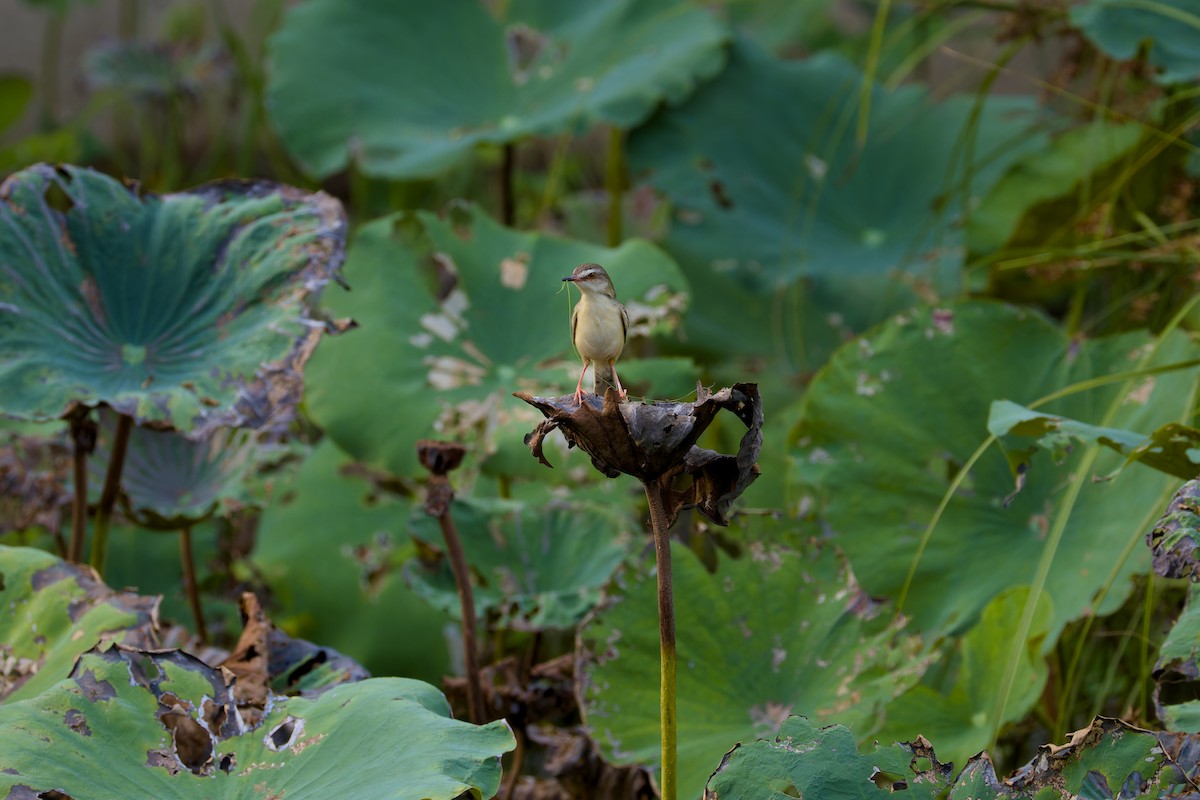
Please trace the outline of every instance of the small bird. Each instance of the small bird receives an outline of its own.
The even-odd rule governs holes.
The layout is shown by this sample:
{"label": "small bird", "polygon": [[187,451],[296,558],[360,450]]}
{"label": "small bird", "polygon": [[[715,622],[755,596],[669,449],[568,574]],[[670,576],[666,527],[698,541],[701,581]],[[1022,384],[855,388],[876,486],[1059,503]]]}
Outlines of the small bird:
{"label": "small bird", "polygon": [[577,404],[581,404],[583,397],[582,382],[589,364],[593,364],[594,388],[598,393],[602,386],[614,385],[623,400],[627,397],[616,373],[615,364],[623,349],[626,340],[628,325],[628,315],[624,306],[617,301],[614,287],[608,274],[599,264],[587,263],[578,266],[562,281],[574,283],[580,290],[581,298],[572,311],[571,322],[573,344],[583,362],[583,367],[574,397]]}

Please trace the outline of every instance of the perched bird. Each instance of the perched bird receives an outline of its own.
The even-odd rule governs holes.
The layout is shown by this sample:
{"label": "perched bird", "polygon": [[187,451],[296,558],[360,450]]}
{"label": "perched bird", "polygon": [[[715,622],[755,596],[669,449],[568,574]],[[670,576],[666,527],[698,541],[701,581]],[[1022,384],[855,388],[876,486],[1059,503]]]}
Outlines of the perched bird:
{"label": "perched bird", "polygon": [[582,403],[582,381],[589,365],[593,365],[594,388],[598,394],[609,385],[614,385],[623,400],[627,395],[616,374],[615,363],[624,348],[628,326],[628,315],[624,306],[617,301],[614,287],[608,274],[599,264],[587,263],[578,266],[562,281],[574,283],[580,290],[581,298],[572,311],[571,322],[573,344],[584,364],[575,394],[575,403]]}

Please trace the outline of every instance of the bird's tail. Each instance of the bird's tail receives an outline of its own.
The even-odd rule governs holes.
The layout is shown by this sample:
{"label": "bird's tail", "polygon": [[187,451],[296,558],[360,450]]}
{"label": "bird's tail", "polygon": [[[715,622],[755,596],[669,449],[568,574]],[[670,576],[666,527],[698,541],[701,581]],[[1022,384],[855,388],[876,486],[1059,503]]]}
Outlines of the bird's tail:
{"label": "bird's tail", "polygon": [[593,390],[596,395],[604,397],[609,387],[616,389],[612,366],[608,364],[593,363],[593,375],[594,379]]}

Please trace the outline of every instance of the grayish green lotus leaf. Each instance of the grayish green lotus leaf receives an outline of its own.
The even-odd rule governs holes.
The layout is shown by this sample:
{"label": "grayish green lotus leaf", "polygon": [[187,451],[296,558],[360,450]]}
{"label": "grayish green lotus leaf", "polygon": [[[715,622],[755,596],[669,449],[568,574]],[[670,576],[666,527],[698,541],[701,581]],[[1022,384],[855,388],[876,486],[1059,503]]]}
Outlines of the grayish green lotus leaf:
{"label": "grayish green lotus leaf", "polygon": [[13,702],[36,695],[66,676],[78,655],[102,642],[116,641],[143,647],[156,647],[158,598],[110,590],[89,567],[70,564],[38,549],[0,545],[0,672],[0,701]]}
{"label": "grayish green lotus leaf", "polygon": [[[805,399],[804,415],[793,436],[792,497],[815,513],[830,538],[846,552],[863,586],[870,594],[898,599],[915,561],[915,571],[902,609],[922,632],[957,632],[971,627],[990,600],[1009,587],[1028,584],[1057,515],[1070,513],[1045,585],[1053,607],[1047,647],[1065,623],[1088,611],[1106,587],[1098,613],[1114,611],[1129,593],[1131,576],[1149,570],[1148,555],[1137,547],[1126,561],[1117,558],[1141,532],[1147,505],[1166,491],[1168,478],[1150,470],[1124,470],[1117,480],[1099,484],[1087,479],[1073,508],[1064,510],[1062,486],[1079,464],[1082,448],[1058,466],[1046,454],[1034,454],[1022,490],[1005,505],[1013,490],[1013,476],[999,447],[983,451],[953,496],[927,542],[923,540],[938,507],[960,470],[987,439],[988,408],[997,397],[1027,404],[1079,382],[1138,369],[1160,367],[1196,358],[1198,348],[1182,333],[1155,340],[1143,331],[1095,340],[1075,340],[1037,313],[997,303],[976,301],[919,310],[900,316],[840,350],[811,385]],[[1189,414],[1190,371],[1182,370],[1116,381],[1039,406],[1038,410],[1066,418],[1102,420],[1113,402],[1119,405],[1110,427],[1143,430]],[[1104,449],[1091,467],[1092,475],[1108,475],[1125,459]]]}
{"label": "grayish green lotus leaf", "polygon": [[38,165],[10,176],[0,187],[0,380],[6,388],[0,411],[22,419],[47,420],[64,415],[75,403],[93,406],[104,403],[144,424],[201,436],[221,425],[263,423],[275,412],[276,396],[295,383],[321,329],[308,312],[309,297],[335,276],[340,265],[345,224],[340,204],[333,198],[263,181],[222,181],[168,196],[145,196],[111,178],[87,169]]}
{"label": "grayish green lotus leaf", "polygon": [[[597,0],[584,8],[551,0],[517,0],[492,7],[470,0],[441,0],[399,4],[386,0],[314,0],[292,8],[270,43],[271,70],[268,107],[287,147],[309,174],[325,177],[354,162],[366,174],[399,178],[431,177],[468,158],[479,144],[506,144],[529,136],[581,131],[600,122],[626,128],[641,122],[662,101],[680,101],[700,80],[716,73],[724,62],[724,29],[710,13],[684,0]],[[421,77],[397,84],[397,76]]]}
{"label": "grayish green lotus leaf", "polygon": [[1192,0],[1085,0],[1070,7],[1070,21],[1102,51],[1117,60],[1133,59],[1143,46],[1148,46],[1147,59],[1157,70],[1156,80],[1163,84],[1182,83],[1200,78],[1200,14]]}
{"label": "grayish green lotus leaf", "polygon": [[[257,476],[259,471],[300,456],[296,447],[261,440],[253,432],[235,428],[218,428],[198,439],[187,437],[177,432],[136,427],[131,431],[121,478],[122,504],[127,516],[142,527],[174,531],[193,524],[215,513],[226,514],[264,503],[265,490]],[[89,462],[92,469],[88,489],[98,495],[109,458],[112,437],[117,415],[102,409],[96,452]]]}
{"label": "grayish green lotus leaf", "polygon": [[[497,447],[494,432],[515,418],[529,431],[540,416],[509,394],[523,388],[542,394],[573,390],[581,365],[572,351],[569,316],[574,300],[562,280],[578,263],[599,262],[607,269],[631,318],[629,353],[634,354],[642,337],[674,330],[685,305],[686,282],[672,260],[648,242],[629,239],[616,249],[505,228],[474,207],[455,207],[446,219],[427,212],[389,217],[364,226],[356,235],[346,271],[356,290],[328,298],[328,310],[338,316],[352,316],[361,328],[325,343],[310,364],[306,407],[343,450],[367,464],[400,475],[418,473],[415,443],[420,438],[452,439],[473,445],[475,459],[481,459]],[[518,436],[508,446],[524,449]],[[651,379],[647,392],[658,388]]]}
{"label": "grayish green lotus leaf", "polygon": [[[539,502],[457,498],[450,510],[468,562],[477,581],[473,594],[479,619],[491,619],[495,627],[523,630],[572,628],[599,601],[601,590],[627,555],[637,530],[631,515],[589,503],[568,503],[546,496]],[[438,555],[428,564],[409,562],[405,573],[416,592],[455,619],[461,616],[459,598],[450,566],[443,554],[445,545],[437,521],[420,512],[413,520],[413,533]]]}
{"label": "grayish green lotus leaf", "polygon": [[[970,126],[976,98],[955,97],[934,104],[920,86],[872,90],[868,136],[860,149],[854,135],[863,76],[849,61],[828,52],[800,61],[782,61],[739,39],[732,48],[728,67],[682,106],[664,111],[629,136],[630,167],[671,199],[675,217],[664,246],[682,265],[695,292],[688,322],[689,345],[727,353],[731,346],[760,356],[765,341],[794,361],[815,369],[838,341],[843,324],[855,332],[910,304],[923,292],[956,291],[961,281],[964,211],[991,187],[1011,162],[1041,139],[1030,134],[1031,104],[1018,98],[991,98],[982,106],[977,129]],[[737,310],[753,301],[765,310],[751,319]],[[808,278],[810,287],[800,295],[783,291],[798,284]],[[729,136],[730,119],[747,135]]]}
{"label": "grayish green lotus leaf", "polygon": [[[917,653],[915,641],[899,635],[902,624],[878,609],[856,584],[844,559],[831,548],[811,545],[801,552],[756,543],[742,559],[723,559],[716,574],[710,574],[688,548],[673,547],[678,670],[677,687],[679,796],[697,797],[706,777],[732,742],[776,733],[790,714],[801,713],[821,722],[839,721],[855,726],[862,736],[871,736],[884,705],[918,681],[929,660]],[[626,577],[626,588],[580,630],[579,694],[585,722],[607,761],[657,766],[659,756],[659,651],[655,576],[642,574]]]}
{"label": "grayish green lotus leaf", "polygon": [[940,761],[928,739],[857,751],[852,733],[840,724],[819,729],[803,717],[789,718],[776,736],[738,744],[727,754],[709,780],[704,800],[756,800],[760,798],[807,797],[835,800],[894,797],[896,793],[913,800],[1065,800],[1120,797],[1155,798],[1181,797],[1180,787],[1194,787],[1197,773],[1195,735],[1147,732],[1119,720],[1099,717],[1087,728],[1074,732],[1065,745],[1042,745],[1034,759],[1001,781],[986,752],[972,758],[955,778],[952,765]]}
{"label": "grayish green lotus leaf", "polygon": [[381,677],[335,687],[315,698],[271,697],[260,725],[247,728],[223,673],[180,651],[147,652],[113,646],[84,653],[69,676],[35,697],[0,707],[0,744],[5,754],[5,769],[0,772],[0,793],[9,798],[35,797],[50,791],[92,800],[125,800],[130,797],[241,799],[284,796],[298,800],[334,797],[390,796],[448,800],[464,796],[489,799],[499,789],[501,755],[516,746],[511,731],[503,720],[480,727],[451,719],[447,700],[433,686],[410,679]]}
{"label": "grayish green lotus leaf", "polygon": [[252,563],[271,589],[273,622],[289,634],[331,647],[358,660],[374,674],[398,674],[436,681],[450,669],[444,628],[451,619],[432,608],[405,585],[398,569],[415,551],[406,526],[412,512],[410,502],[376,489],[331,442],[322,441],[295,474],[280,479],[260,520]]}

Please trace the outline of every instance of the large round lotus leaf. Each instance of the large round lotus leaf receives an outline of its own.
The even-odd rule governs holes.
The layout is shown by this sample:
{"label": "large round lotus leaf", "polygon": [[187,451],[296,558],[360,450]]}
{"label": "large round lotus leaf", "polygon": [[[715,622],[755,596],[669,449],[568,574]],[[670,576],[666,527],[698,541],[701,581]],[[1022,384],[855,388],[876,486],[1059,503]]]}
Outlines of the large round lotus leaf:
{"label": "large round lotus leaf", "polygon": [[[885,612],[878,617],[870,599],[859,590],[844,560],[831,549],[812,546],[801,552],[757,544],[742,560],[723,559],[716,574],[710,574],[686,546],[672,547],[678,666],[677,682],[679,795],[698,797],[708,774],[733,742],[775,733],[790,713],[805,714],[824,723],[838,721],[855,726],[861,737],[871,734],[883,705],[917,681],[926,666]],[[631,577],[625,590],[581,629],[580,696],[585,722],[607,761],[657,765],[659,758],[659,635],[654,574]]]}
{"label": "large round lotus leaf", "polygon": [[[450,510],[468,562],[478,580],[473,592],[478,617],[493,620],[496,627],[529,630],[573,627],[599,600],[601,591],[628,553],[636,530],[631,517],[594,504],[570,504],[544,497],[541,503],[474,499],[456,500]],[[438,521],[420,512],[413,521],[414,534],[439,553],[439,557],[427,566],[410,562],[407,573],[415,591],[456,619],[461,615],[460,601],[448,559],[440,554],[446,549]]]}
{"label": "large round lotus leaf", "polygon": [[[674,262],[647,241],[629,240],[616,249],[505,228],[474,207],[445,219],[426,212],[383,219],[362,228],[356,236],[346,270],[355,290],[328,298],[330,313],[353,317],[362,327],[325,343],[309,365],[308,410],[339,446],[357,459],[400,475],[417,472],[415,441],[427,437],[481,440],[478,456],[494,447],[491,431],[516,417],[532,429],[541,416],[509,394],[521,388],[548,395],[574,390],[580,365],[572,350],[569,317],[574,300],[562,280],[579,262],[600,262],[608,271],[631,318],[630,356],[642,334],[673,329],[683,306],[686,284]],[[435,290],[439,277],[453,288]],[[509,446],[525,449],[518,437]]]}
{"label": "large round lotus leaf", "polygon": [[[1074,339],[1034,312],[983,301],[919,310],[900,316],[839,351],[808,389],[803,419],[793,435],[793,485],[798,504],[815,510],[830,538],[847,553],[859,579],[870,594],[897,598],[917,555],[927,526],[959,470],[986,439],[990,404],[999,398],[1026,404],[1078,382],[1138,368],[1155,340],[1141,332],[1095,340]],[[1102,588],[1113,582],[1099,611],[1114,610],[1128,594],[1131,575],[1148,570],[1149,557],[1140,546],[1124,564],[1117,559],[1131,540],[1141,536],[1149,508],[1163,494],[1168,478],[1146,468],[1131,467],[1110,483],[1095,483],[1088,477],[1073,508],[1063,508],[1064,489],[1083,455],[1079,449],[1059,467],[1044,453],[1033,455],[1022,489],[1006,507],[1005,498],[1014,492],[1014,477],[999,446],[984,452],[948,505],[920,557],[903,610],[922,631],[958,631],[973,625],[983,607],[1003,589],[1032,582],[1049,532],[1061,512],[1070,514],[1045,585],[1053,607],[1047,642],[1053,642],[1066,622],[1086,612]],[[1178,371],[1107,385],[1040,406],[1039,410],[1097,424],[1144,431],[1190,414],[1191,372]],[[1162,365],[1199,356],[1198,348],[1181,334],[1171,336],[1144,366]],[[1122,464],[1122,456],[1104,449],[1093,465],[1093,474],[1106,475]],[[1114,399],[1120,408],[1112,420],[1104,417]]]}
{"label": "large round lotus leaf", "polygon": [[468,157],[477,145],[508,143],[530,135],[582,130],[600,121],[627,128],[643,120],[662,100],[677,101],[687,95],[698,80],[715,74],[724,62],[723,28],[710,14],[686,0],[596,0],[585,7],[553,0],[516,0],[502,4],[499,19],[477,0],[429,0],[401,3],[384,0],[311,0],[292,9],[270,44],[269,109],[285,144],[307,172],[318,177],[330,175],[353,161],[367,174],[401,178],[431,177]]}
{"label": "large round lotus leaf", "polygon": [[0,653],[0,700],[14,701],[36,695],[68,674],[77,656],[103,641],[120,641],[150,647],[157,611],[158,598],[140,597],[129,592],[115,592],[103,584],[89,567],[69,564],[46,552],[32,548],[0,546]]}
{"label": "large round lotus leaf", "polygon": [[1160,83],[1182,83],[1200,78],[1200,11],[1193,0],[1085,0],[1070,7],[1070,19],[1098,48],[1117,60],[1133,59],[1148,42],[1148,60],[1158,71],[1156,78]]}
{"label": "large round lotus leaf", "polygon": [[261,725],[246,730],[222,672],[180,651],[150,652],[114,648],[84,654],[69,677],[34,698],[0,707],[0,744],[6,767],[0,771],[0,793],[9,798],[64,796],[94,800],[125,800],[130,797],[228,800],[272,797],[299,800],[336,797],[404,797],[449,800],[462,796],[489,798],[500,788],[500,756],[514,747],[513,734],[502,720],[481,727],[453,720],[446,699],[430,685],[410,679],[380,678],[337,686],[313,699],[271,696]]}
{"label": "large round lotus leaf", "polygon": [[[935,104],[921,87],[872,88],[867,137],[861,148],[854,143],[863,74],[848,61],[829,53],[798,61],[779,61],[742,39],[733,46],[727,68],[680,107],[665,111],[629,135],[630,167],[669,197],[676,213],[664,245],[683,267],[695,292],[688,321],[689,343],[727,353],[732,346],[761,356],[764,341],[796,360],[815,349],[813,364],[821,363],[842,323],[857,331],[910,304],[922,291],[957,288],[961,279],[963,210],[985,193],[1012,161],[1039,138],[1028,134],[1029,103],[1013,98],[991,98],[980,108],[977,127],[970,127],[976,98],[954,97]],[[812,299],[779,292],[802,277],[813,278]],[[806,313],[815,323],[837,318],[828,331],[807,326],[791,331],[794,315]],[[764,312],[748,316],[743,310],[751,297]],[[729,136],[731,119],[748,135]],[[747,298],[739,301],[730,291],[739,284]]]}
{"label": "large round lotus leaf", "polygon": [[395,567],[409,556],[413,544],[405,530],[412,506],[395,496],[378,492],[363,478],[353,474],[351,462],[329,441],[320,443],[293,478],[281,480],[261,518],[252,563],[271,588],[273,621],[291,635],[326,645],[357,659],[374,674],[408,675],[437,681],[450,667],[443,629],[450,619],[430,607],[407,587]]}
{"label": "large round lotus leaf", "polygon": [[198,435],[219,426],[260,418],[276,381],[294,381],[307,355],[307,299],[333,276],[340,265],[345,219],[335,199],[267,182],[223,181],[169,196],[141,196],[116,180],[87,169],[39,165],[10,176],[0,187],[0,382],[5,386],[0,411],[20,418],[44,420],[62,416],[73,403],[110,405],[140,422]]}

